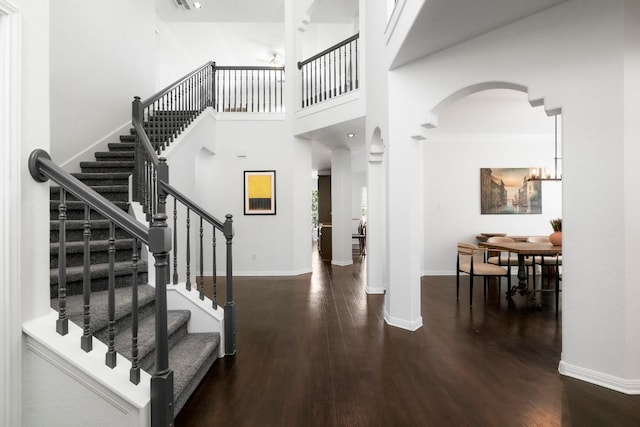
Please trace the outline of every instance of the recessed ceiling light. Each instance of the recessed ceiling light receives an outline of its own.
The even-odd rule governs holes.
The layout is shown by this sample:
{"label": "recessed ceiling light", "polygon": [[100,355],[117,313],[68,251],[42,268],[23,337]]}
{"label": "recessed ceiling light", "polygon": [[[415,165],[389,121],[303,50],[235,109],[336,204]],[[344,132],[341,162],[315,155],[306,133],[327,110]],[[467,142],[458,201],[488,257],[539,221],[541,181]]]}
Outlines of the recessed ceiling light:
{"label": "recessed ceiling light", "polygon": [[202,7],[201,3],[199,2],[194,2],[193,4],[196,9],[198,9]]}
{"label": "recessed ceiling light", "polygon": [[348,138],[353,138],[357,135],[354,133],[349,133],[347,134]]}

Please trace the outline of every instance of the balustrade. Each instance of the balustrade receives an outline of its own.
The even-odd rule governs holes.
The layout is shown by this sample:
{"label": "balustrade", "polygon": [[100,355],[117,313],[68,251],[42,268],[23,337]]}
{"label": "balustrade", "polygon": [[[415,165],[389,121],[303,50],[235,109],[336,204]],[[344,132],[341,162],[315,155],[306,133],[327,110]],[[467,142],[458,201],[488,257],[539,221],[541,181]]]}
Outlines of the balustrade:
{"label": "balustrade", "polygon": [[359,54],[358,45],[359,33],[297,64],[301,74],[301,107],[305,108],[353,91],[359,88]]}

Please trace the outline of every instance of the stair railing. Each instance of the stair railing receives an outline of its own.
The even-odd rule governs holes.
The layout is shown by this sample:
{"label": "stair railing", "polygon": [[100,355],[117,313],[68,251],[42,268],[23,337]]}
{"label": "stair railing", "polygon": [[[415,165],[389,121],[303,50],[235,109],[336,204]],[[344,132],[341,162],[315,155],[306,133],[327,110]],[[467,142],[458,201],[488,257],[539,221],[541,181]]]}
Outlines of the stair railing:
{"label": "stair railing", "polygon": [[284,91],[285,67],[257,66],[215,66],[215,103],[214,108],[219,112],[273,113],[279,113],[284,112]]}
{"label": "stair railing", "polygon": [[164,426],[173,425],[173,372],[169,365],[168,352],[167,309],[166,287],[167,283],[168,254],[171,250],[171,231],[167,224],[166,214],[159,212],[155,214],[149,228],[140,223],[89,187],[52,162],[50,156],[44,150],[38,149],[31,153],[28,164],[31,175],[37,182],[45,182],[50,179],[60,186],[59,220],[58,295],[58,318],[56,322],[56,332],[62,335],[67,335],[69,318],[66,311],[66,204],[67,192],[85,204],[84,227],[83,305],[83,332],[80,345],[85,352],[92,352],[91,310],[90,306],[91,296],[90,257],[91,213],[92,209],[99,213],[109,221],[109,264],[107,310],[109,323],[107,341],[108,350],[105,356],[105,364],[112,368],[116,366],[117,359],[115,345],[115,256],[116,252],[115,239],[116,227],[133,236],[132,259],[132,324],[130,381],[135,384],[140,383],[140,369],[138,357],[138,271],[140,254],[139,241],[147,245],[155,260],[155,340],[156,344],[155,357],[155,368],[151,380],[151,417],[153,426]]}
{"label": "stair railing", "polygon": [[[225,354],[234,355],[236,350],[235,323],[235,305],[233,299],[233,278],[232,255],[233,224],[232,215],[227,215],[224,223],[211,215],[175,188],[170,185],[169,174],[169,166],[164,158],[157,155],[163,148],[149,138],[144,122],[152,121],[155,114],[187,118],[185,126],[208,105],[215,104],[215,92],[209,89],[216,79],[208,78],[215,73],[215,63],[211,62],[186,76],[145,101],[135,98],[132,105],[132,122],[136,137],[134,159],[134,200],[141,203],[149,221],[158,213],[166,215],[167,198],[172,197],[174,201],[173,254],[173,282],[175,286],[179,283],[177,254],[184,249],[178,247],[178,230],[183,228],[177,224],[177,204],[186,209],[185,228],[186,279],[185,283],[186,289],[191,290],[191,212],[200,218],[200,240],[199,245],[200,263],[200,277],[196,284],[200,294],[200,298],[204,300],[204,251],[203,238],[205,221],[212,229],[213,237],[212,277],[213,281],[212,306],[217,309],[217,284],[216,231],[222,232],[226,240],[226,300],[224,308],[225,322]],[[197,100],[195,108],[191,109],[185,114],[175,108],[186,104],[179,102],[169,105],[170,110],[159,109],[150,107],[159,100],[176,91],[183,97]],[[196,79],[196,84],[184,84],[190,82],[194,76],[202,76],[204,72],[205,77]],[[171,275],[171,266],[167,265],[167,280]],[[199,94],[206,94],[204,103]]]}
{"label": "stair railing", "polygon": [[297,66],[301,73],[301,107],[305,108],[326,100],[351,92],[359,88],[359,53],[358,44],[359,34],[355,34],[341,42],[305,60],[298,62]]}

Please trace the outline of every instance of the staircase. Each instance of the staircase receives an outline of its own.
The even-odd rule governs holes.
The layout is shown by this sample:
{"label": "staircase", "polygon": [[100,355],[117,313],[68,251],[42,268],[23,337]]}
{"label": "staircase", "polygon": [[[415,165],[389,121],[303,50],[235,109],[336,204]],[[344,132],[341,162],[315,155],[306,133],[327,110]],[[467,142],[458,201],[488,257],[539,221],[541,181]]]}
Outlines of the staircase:
{"label": "staircase", "polygon": [[[174,415],[178,413],[218,356],[219,333],[188,333],[187,326],[192,313],[187,310],[170,310],[168,314],[169,352],[169,363],[174,375]],[[129,193],[128,180],[134,168],[134,130],[131,134],[121,136],[119,143],[108,144],[109,152],[95,152],[96,162],[81,162],[81,173],[71,174],[126,212],[129,207]],[[90,242],[91,260],[91,330],[94,336],[106,344],[109,323],[107,306],[109,273],[109,221],[96,212],[91,212],[91,238]],[[82,327],[83,311],[84,215],[84,204],[67,193],[66,248],[67,271],[66,276],[66,310],[70,320]],[[134,240],[116,226],[115,237],[115,279],[116,293],[115,327],[116,331],[115,350],[128,359],[132,360],[131,318],[133,251]],[[155,315],[154,311],[155,289],[148,285],[147,263],[140,261],[138,271],[138,310],[139,316],[138,339],[138,355],[140,367],[151,374],[155,364]],[[52,186],[50,206],[50,283],[51,305],[55,310],[58,306],[58,257],[60,249],[58,211],[60,188]],[[172,121],[171,126],[177,125]]]}

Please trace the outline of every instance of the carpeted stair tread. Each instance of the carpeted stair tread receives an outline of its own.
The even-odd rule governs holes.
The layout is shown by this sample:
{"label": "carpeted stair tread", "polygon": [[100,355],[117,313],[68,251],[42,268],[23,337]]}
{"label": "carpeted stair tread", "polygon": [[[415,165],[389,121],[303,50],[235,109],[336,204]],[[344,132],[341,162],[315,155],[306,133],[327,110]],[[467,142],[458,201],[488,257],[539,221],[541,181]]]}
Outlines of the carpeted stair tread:
{"label": "carpeted stair tread", "polygon": [[[95,186],[90,186],[93,190],[102,195],[116,193],[123,193],[123,192],[128,194],[129,189],[128,185],[93,185]],[[51,186],[50,191],[51,195],[59,195],[60,191],[60,187],[56,186]],[[104,197],[108,198],[107,196]]]}
{"label": "carpeted stair tread", "polygon": [[[80,201],[72,200],[66,201],[67,210],[84,210],[85,203]],[[129,202],[119,201],[113,201],[112,203],[121,209],[127,211],[129,206]],[[58,210],[59,201],[51,200],[50,203],[50,210]]]}
{"label": "carpeted stair tread", "polygon": [[[108,291],[97,291],[91,293],[90,305],[91,309],[91,319],[90,323],[92,332],[99,332],[108,326],[109,321],[108,316]],[[119,320],[125,318],[131,314],[131,287],[115,289],[115,314],[114,319]],[[70,320],[81,327],[83,323],[83,294],[66,297],[66,311]],[[138,285],[138,307],[152,306],[155,299],[155,288],[149,285]],[[57,310],[58,304],[58,298],[51,299],[51,307]]]}
{"label": "carpeted stair tread", "polygon": [[[65,225],[67,230],[84,230],[84,220],[66,220]],[[110,220],[106,219],[91,220],[91,230],[109,228]],[[51,220],[50,223],[51,230],[59,230],[59,226],[60,224],[58,220]],[[120,227],[116,225],[116,228],[120,228]]]}
{"label": "carpeted stair tread", "polygon": [[91,173],[73,173],[72,175],[88,186],[124,185],[129,186],[129,177],[132,172],[93,172]]}
{"label": "carpeted stair tread", "polygon": [[109,152],[96,152],[95,154],[96,160],[101,161],[105,159],[116,161],[134,159],[134,151],[111,151]]}
{"label": "carpeted stair tread", "polygon": [[[155,315],[149,315],[139,320],[138,329],[138,358],[141,368],[147,370],[155,363]],[[187,332],[186,328],[191,315],[190,310],[169,310],[167,313],[167,331],[170,342],[169,349],[180,339],[185,336]],[[132,358],[131,354],[132,346],[132,328],[128,327],[118,331],[118,333],[115,338],[115,349],[130,361]],[[176,333],[182,328],[184,330],[180,333]]]}
{"label": "carpeted stair tread", "polygon": [[135,137],[128,135],[121,135],[120,138],[120,142],[112,143],[108,143],[108,149],[111,151],[135,151]]}
{"label": "carpeted stair tread", "polygon": [[[66,243],[66,253],[84,253],[84,241],[73,241]],[[109,240],[90,240],[89,244],[90,248],[90,251],[106,251],[109,247]],[[116,239],[115,244],[116,250],[133,249],[133,238],[129,239]],[[56,256],[59,252],[59,243],[55,242],[56,243],[50,243],[50,253]]]}
{"label": "carpeted stair tread", "polygon": [[[89,259],[92,264],[108,263],[109,259],[109,240],[89,240]],[[79,266],[84,265],[85,256],[84,255],[84,241],[68,241],[66,244],[66,263],[67,267]],[[115,258],[115,262],[132,262],[133,246],[134,239],[130,238],[116,239],[114,243],[116,251]],[[59,243],[50,243],[50,269],[57,269],[59,260]],[[138,250],[142,246],[138,243]]]}
{"label": "carpeted stair tread", "polygon": [[[178,414],[188,399],[217,358],[217,349],[220,342],[220,335],[217,333],[190,333],[177,343],[169,352],[169,365],[173,371],[174,375],[174,413]],[[153,373],[153,367],[149,372]]]}
{"label": "carpeted stair tread", "polygon": [[[90,265],[90,279],[104,278],[108,278],[109,274],[109,263],[102,263],[100,264],[94,264]],[[66,278],[67,282],[73,282],[83,280],[84,265],[79,265],[81,266],[66,267]],[[114,262],[114,271],[116,276],[127,276],[133,273],[132,261]],[[57,285],[59,276],[57,267],[50,270],[50,285]],[[147,273],[147,263],[144,261],[138,261],[138,273]]]}
{"label": "carpeted stair tread", "polygon": [[83,172],[85,172],[88,170],[96,170],[104,172],[107,171],[114,171],[123,172],[132,171],[134,167],[134,161],[95,161],[91,162],[81,162],[80,166]]}

